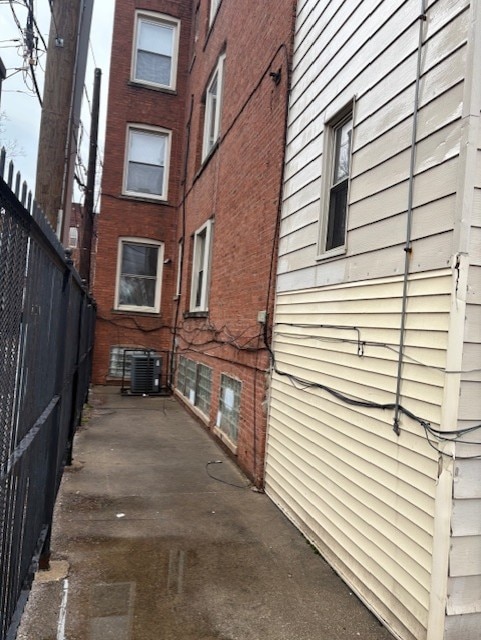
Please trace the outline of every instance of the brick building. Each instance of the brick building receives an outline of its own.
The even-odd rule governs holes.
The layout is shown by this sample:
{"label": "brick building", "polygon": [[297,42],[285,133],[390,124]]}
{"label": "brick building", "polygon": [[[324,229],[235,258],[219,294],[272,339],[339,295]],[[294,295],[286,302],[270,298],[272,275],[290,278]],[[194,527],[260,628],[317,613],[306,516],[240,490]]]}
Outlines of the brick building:
{"label": "brick building", "polygon": [[114,30],[101,216],[99,220],[95,288],[99,311],[93,381],[101,384],[119,380],[119,358],[123,348],[174,349],[169,376],[179,399],[213,432],[236,457],[239,464],[258,485],[262,483],[266,425],[265,409],[269,363],[268,349],[273,303],[289,74],[296,0],[201,0],[125,2],[117,2]]}

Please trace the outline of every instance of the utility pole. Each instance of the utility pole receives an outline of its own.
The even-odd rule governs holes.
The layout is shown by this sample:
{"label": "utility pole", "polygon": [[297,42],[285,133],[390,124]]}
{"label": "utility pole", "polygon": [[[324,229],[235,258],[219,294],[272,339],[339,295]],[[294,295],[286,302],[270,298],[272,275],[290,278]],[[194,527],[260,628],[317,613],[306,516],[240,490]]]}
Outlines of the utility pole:
{"label": "utility pole", "polygon": [[54,0],[51,4],[52,8],[45,79],[37,163],[36,198],[61,240],[65,240],[68,230],[71,205],[81,101],[88,48],[88,43],[93,5],[93,0]]}
{"label": "utility pole", "polygon": [[85,197],[85,207],[84,230],[80,260],[80,274],[85,278],[88,287],[90,283],[91,257],[95,213],[94,209],[95,203],[94,203],[98,139],[99,108],[100,102],[101,70],[96,67],[94,77],[94,84],[92,100],[92,105],[89,154],[87,180],[87,187]]}
{"label": "utility pole", "polygon": [[5,67],[1,58],[0,59],[0,99],[1,97],[1,91],[3,79],[4,81],[6,77],[6,71]]}

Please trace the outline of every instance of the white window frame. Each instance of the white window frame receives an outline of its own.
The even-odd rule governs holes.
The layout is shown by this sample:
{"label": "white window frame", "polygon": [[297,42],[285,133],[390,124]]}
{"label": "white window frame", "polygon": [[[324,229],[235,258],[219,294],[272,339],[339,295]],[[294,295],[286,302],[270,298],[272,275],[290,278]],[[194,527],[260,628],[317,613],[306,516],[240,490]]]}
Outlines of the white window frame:
{"label": "white window frame", "polygon": [[[131,67],[131,81],[136,83],[161,89],[165,89],[175,91],[176,89],[178,59],[180,32],[180,20],[174,18],[160,13],[145,11],[136,11],[134,27],[133,44]],[[173,28],[173,37],[171,61],[171,67],[170,82],[166,84],[154,82],[136,77],[137,57],[139,48],[140,26],[142,22]]]}
{"label": "white window frame", "polygon": [[[220,128],[222,109],[225,61],[226,55],[222,54],[219,58],[216,67],[211,76],[206,89],[205,98],[204,124],[203,135],[203,144],[202,161],[207,157],[215,146],[220,136]],[[213,94],[211,92],[211,88],[217,79],[217,92],[214,106]],[[214,128],[211,142],[210,127],[213,118],[213,128]]]}
{"label": "white window frame", "polygon": [[75,226],[71,226],[69,229],[69,248],[75,249],[78,248],[78,244],[79,238],[78,228]]}
{"label": "white window frame", "polygon": [[[212,233],[213,221],[209,220],[197,230],[194,235],[194,245],[192,267],[191,289],[190,302],[190,312],[208,312],[208,298],[210,282],[212,243]],[[203,258],[200,251],[199,239],[205,232],[205,245]],[[202,272],[202,278],[200,296],[200,300],[197,305],[197,294],[199,286],[199,280]]]}
{"label": "white window frame", "polygon": [[181,293],[182,272],[183,260],[183,240],[181,239],[178,243],[177,269],[176,285],[175,298],[180,297]]}
{"label": "white window frame", "polygon": [[216,15],[222,0],[210,0],[210,11],[209,24],[212,24]]}
{"label": "white window frame", "polygon": [[[352,101],[333,116],[325,120],[324,131],[321,186],[321,215],[319,227],[318,248],[317,259],[323,259],[347,253],[347,227],[349,208],[349,197],[351,180],[354,121],[354,101]],[[349,152],[349,167],[347,181],[346,205],[344,217],[345,226],[343,243],[330,249],[326,248],[328,237],[328,231],[331,195],[336,186],[333,182],[334,180],[335,147],[337,132],[341,130],[342,126],[349,121],[351,122],[351,142]]]}
{"label": "white window frame", "polygon": [[[158,127],[129,123],[127,126],[126,137],[124,166],[123,185],[123,194],[137,198],[144,198],[167,202],[168,194],[169,174],[172,132],[170,130]],[[131,138],[135,133],[150,134],[165,137],[165,147],[163,181],[161,194],[130,190],[128,188],[128,181],[130,154]],[[162,165],[152,165],[156,167]]]}
{"label": "white window frame", "polygon": [[[156,313],[160,312],[161,296],[162,280],[164,256],[164,243],[151,239],[135,237],[120,237],[118,240],[117,263],[115,297],[114,309],[121,311],[148,313]],[[120,292],[120,282],[122,265],[123,247],[126,244],[144,245],[157,248],[158,249],[157,260],[157,267],[155,289],[154,302],[154,306],[143,306],[120,304],[119,300]]]}

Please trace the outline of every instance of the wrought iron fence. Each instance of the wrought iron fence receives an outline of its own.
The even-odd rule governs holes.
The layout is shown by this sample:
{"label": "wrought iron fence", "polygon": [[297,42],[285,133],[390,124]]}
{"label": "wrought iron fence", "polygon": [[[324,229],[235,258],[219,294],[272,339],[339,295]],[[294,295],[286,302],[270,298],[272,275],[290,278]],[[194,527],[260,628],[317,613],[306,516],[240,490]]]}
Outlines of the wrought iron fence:
{"label": "wrought iron fence", "polygon": [[5,153],[3,149],[0,155],[0,640],[13,638],[39,559],[48,556],[50,533],[54,504],[64,466],[71,457],[71,445],[88,391],[94,330],[95,308],[71,262],[46,220],[17,174],[15,181],[13,163],[9,165],[5,180]]}

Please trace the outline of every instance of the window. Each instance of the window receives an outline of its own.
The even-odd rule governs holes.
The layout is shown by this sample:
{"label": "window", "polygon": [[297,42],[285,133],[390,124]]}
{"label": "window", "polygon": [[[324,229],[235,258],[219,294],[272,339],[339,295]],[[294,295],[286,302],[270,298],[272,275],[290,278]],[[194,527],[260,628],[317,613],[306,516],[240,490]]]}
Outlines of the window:
{"label": "window", "polygon": [[205,159],[216,143],[220,134],[220,125],[222,102],[223,75],[224,71],[225,54],[220,57],[215,70],[206,89],[204,123],[204,133],[202,158]]}
{"label": "window", "polygon": [[120,238],[119,243],[117,274],[116,301],[115,308],[120,310],[152,312],[160,312],[160,298],[163,257],[163,247],[162,243],[132,238]]}
{"label": "window", "polygon": [[76,227],[70,227],[69,230],[69,248],[73,248],[73,249],[78,247],[78,228]]}
{"label": "window", "polygon": [[221,2],[221,0],[211,0],[210,7],[210,23],[212,23],[214,19],[218,9]]}
{"label": "window", "polygon": [[344,249],[345,244],[351,156],[353,121],[352,116],[352,108],[348,113],[344,112],[342,117],[327,125],[325,129],[325,136],[323,170],[324,210],[326,211],[321,228],[320,249],[320,255],[330,252],[338,253]]}
{"label": "window", "polygon": [[231,443],[236,444],[238,437],[238,423],[240,410],[241,382],[222,373],[221,379],[221,383],[219,403],[219,408],[216,425],[224,434]]}
{"label": "window", "polygon": [[183,255],[183,240],[181,239],[178,244],[177,270],[176,287],[175,297],[179,297],[181,295],[182,287],[182,277]]}
{"label": "window", "polygon": [[208,291],[210,275],[210,258],[211,250],[212,220],[210,220],[194,234],[193,264],[191,290],[190,311],[208,311]]}
{"label": "window", "polygon": [[135,41],[132,69],[132,80],[162,88],[175,90],[179,34],[180,23],[174,19],[149,13],[141,13],[137,14]]}
{"label": "window", "polygon": [[211,398],[212,374],[212,369],[206,365],[198,363],[197,372],[196,405],[203,413],[208,415],[210,410]]}
{"label": "window", "polygon": [[128,126],[127,155],[124,190],[127,195],[133,195],[165,200],[167,196],[168,172],[168,161],[170,154],[170,131],[151,128],[144,129]]}
{"label": "window", "polygon": [[211,398],[212,376],[212,369],[205,365],[186,358],[183,356],[179,356],[177,374],[177,388],[189,401],[193,405],[199,408],[207,416],[210,410]]}
{"label": "window", "polygon": [[131,365],[132,357],[136,355],[145,355],[148,351],[142,347],[120,346],[113,346],[110,350],[109,377],[122,378],[122,374],[126,378],[130,378]]}

